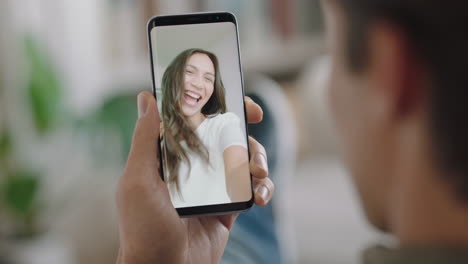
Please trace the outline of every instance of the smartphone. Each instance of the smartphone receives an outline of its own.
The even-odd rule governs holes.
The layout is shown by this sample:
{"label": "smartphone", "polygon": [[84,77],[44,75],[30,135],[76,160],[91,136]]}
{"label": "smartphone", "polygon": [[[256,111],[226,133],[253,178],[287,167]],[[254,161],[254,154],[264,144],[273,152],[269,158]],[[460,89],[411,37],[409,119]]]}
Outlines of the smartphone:
{"label": "smartphone", "polygon": [[180,216],[223,214],[247,210],[253,206],[252,179],[249,168],[249,148],[247,134],[246,115],[237,23],[235,16],[227,12],[215,12],[152,17],[148,23],[148,33],[154,96],[157,100],[161,123],[161,129],[159,141],[160,153],[161,175],[168,188],[172,203]]}

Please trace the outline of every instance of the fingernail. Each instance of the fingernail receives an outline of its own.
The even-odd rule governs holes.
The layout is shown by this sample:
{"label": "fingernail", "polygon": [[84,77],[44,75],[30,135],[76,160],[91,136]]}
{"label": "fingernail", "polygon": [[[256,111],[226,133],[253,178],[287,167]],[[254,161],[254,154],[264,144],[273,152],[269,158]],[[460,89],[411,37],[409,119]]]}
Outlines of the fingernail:
{"label": "fingernail", "polygon": [[255,155],[254,160],[255,158],[255,162],[257,165],[258,166],[266,171],[268,171],[268,167],[267,162],[265,157],[262,153],[258,152]]}
{"label": "fingernail", "polygon": [[262,185],[257,188],[257,194],[265,201],[267,201],[268,197],[268,195],[269,191],[267,187],[263,185]]}
{"label": "fingernail", "polygon": [[144,95],[145,94],[139,94],[137,98],[138,110],[138,116],[139,118],[143,117],[146,113],[148,106],[148,101]]}

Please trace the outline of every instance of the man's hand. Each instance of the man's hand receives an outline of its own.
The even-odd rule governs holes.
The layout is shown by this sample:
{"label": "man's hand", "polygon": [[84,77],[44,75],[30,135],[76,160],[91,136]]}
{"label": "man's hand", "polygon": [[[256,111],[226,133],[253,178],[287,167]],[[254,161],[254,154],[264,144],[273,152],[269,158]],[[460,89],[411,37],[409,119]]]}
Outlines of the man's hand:
{"label": "man's hand", "polygon": [[[173,206],[166,186],[159,175],[159,149],[157,144],[160,131],[160,121],[155,99],[151,93],[145,92],[138,95],[138,108],[139,118],[136,125],[133,138],[132,146],[124,172],[120,179],[116,196],[119,220],[120,249],[117,263],[219,263],[228,239],[229,232],[238,214],[184,218],[180,218]],[[274,191],[274,185],[268,177],[267,159],[265,149],[254,139],[250,137],[249,141],[251,154],[250,169],[253,176],[255,203],[262,206],[267,204],[271,198]],[[262,119],[263,113],[261,108],[249,98],[245,97],[248,123],[259,123]]]}

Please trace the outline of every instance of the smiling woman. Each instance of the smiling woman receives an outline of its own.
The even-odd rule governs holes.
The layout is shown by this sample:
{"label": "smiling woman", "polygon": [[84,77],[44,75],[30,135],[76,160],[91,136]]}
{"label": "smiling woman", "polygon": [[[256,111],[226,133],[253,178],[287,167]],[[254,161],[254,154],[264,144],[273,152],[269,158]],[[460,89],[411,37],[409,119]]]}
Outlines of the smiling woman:
{"label": "smiling woman", "polygon": [[218,59],[213,53],[200,49],[187,49],[178,55],[169,65],[163,75],[161,84],[162,94],[162,118],[164,130],[162,134],[162,148],[164,176],[169,188],[172,201],[175,207],[186,207],[203,205],[228,203],[250,199],[251,194],[241,190],[250,190],[248,178],[236,176],[249,174],[246,139],[242,130],[239,117],[233,113],[227,113],[225,98],[225,91],[220,72]]}

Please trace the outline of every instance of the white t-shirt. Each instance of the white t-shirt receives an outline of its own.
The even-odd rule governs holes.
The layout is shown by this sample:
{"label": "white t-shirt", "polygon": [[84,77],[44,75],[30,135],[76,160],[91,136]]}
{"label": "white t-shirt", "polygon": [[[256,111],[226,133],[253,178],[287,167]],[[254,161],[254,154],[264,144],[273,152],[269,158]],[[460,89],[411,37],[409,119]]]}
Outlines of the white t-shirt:
{"label": "white t-shirt", "polygon": [[181,143],[188,155],[191,165],[191,170],[189,175],[189,167],[187,163],[182,160],[179,171],[180,183],[180,194],[177,190],[175,184],[168,184],[169,191],[173,205],[177,208],[228,203],[232,203],[227,192],[223,153],[228,147],[235,146],[241,146],[247,149],[246,142],[246,137],[244,131],[241,127],[240,119],[234,113],[226,113],[217,115],[213,117],[207,117],[199,126],[195,132],[207,149],[209,154],[209,164],[206,163],[200,156],[189,149],[184,141]]}

